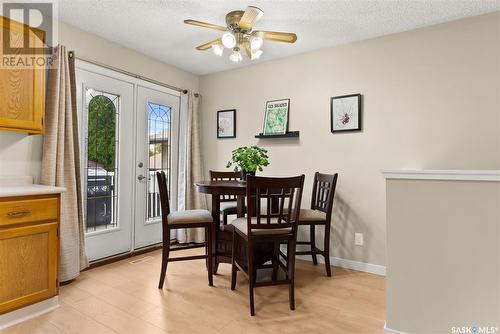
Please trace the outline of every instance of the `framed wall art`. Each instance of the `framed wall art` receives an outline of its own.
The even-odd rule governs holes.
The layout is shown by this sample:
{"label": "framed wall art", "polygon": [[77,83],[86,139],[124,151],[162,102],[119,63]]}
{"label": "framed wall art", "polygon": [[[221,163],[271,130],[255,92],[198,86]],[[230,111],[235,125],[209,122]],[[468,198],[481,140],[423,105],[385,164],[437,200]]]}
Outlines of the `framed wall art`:
{"label": "framed wall art", "polygon": [[232,109],[228,110],[222,110],[217,112],[217,138],[236,138],[236,109]]}
{"label": "framed wall art", "polygon": [[361,131],[362,124],[361,113],[362,110],[361,101],[362,94],[353,94],[349,95],[337,96],[331,98],[331,133],[354,131]]}
{"label": "framed wall art", "polygon": [[288,129],[288,124],[290,103],[290,99],[282,99],[280,100],[266,101],[266,107],[264,121],[263,136],[268,135],[285,134]]}

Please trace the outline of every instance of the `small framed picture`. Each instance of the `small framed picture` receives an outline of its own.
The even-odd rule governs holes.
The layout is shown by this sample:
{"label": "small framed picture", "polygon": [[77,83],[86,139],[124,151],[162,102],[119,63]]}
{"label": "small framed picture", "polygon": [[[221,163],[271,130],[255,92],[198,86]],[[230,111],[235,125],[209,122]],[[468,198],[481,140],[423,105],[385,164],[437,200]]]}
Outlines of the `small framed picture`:
{"label": "small framed picture", "polygon": [[217,112],[217,138],[236,138],[236,109],[229,110],[222,110]]}
{"label": "small framed picture", "polygon": [[275,100],[266,102],[266,107],[264,121],[263,135],[285,134],[288,129],[289,110],[290,104],[290,99],[282,99],[280,100]]}
{"label": "small framed picture", "polygon": [[353,131],[361,131],[361,94],[353,94],[351,95],[347,95],[332,97],[331,100],[331,133]]}

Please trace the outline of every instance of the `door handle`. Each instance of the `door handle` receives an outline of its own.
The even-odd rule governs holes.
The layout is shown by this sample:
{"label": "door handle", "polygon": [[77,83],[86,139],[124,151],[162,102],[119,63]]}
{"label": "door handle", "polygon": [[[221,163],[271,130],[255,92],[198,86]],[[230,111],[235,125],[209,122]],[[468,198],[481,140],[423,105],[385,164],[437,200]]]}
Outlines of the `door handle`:
{"label": "door handle", "polygon": [[141,174],[140,175],[139,174],[137,178],[140,182],[141,181],[145,179],[147,178],[143,175]]}

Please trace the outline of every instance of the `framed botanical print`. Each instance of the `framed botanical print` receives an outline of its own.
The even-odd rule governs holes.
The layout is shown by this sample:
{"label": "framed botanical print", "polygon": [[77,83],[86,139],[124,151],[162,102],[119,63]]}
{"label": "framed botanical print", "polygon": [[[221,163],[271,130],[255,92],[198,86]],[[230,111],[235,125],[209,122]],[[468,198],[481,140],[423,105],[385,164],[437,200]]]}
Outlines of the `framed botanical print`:
{"label": "framed botanical print", "polygon": [[347,95],[332,97],[331,100],[331,133],[354,131],[361,131],[362,122],[361,115],[361,94],[353,94],[351,95]]}
{"label": "framed botanical print", "polygon": [[268,135],[285,134],[288,129],[289,110],[290,104],[290,99],[283,99],[279,100],[275,100],[266,102],[266,107],[264,121],[263,135]]}
{"label": "framed botanical print", "polygon": [[236,109],[229,110],[222,110],[217,112],[217,138],[236,138]]}

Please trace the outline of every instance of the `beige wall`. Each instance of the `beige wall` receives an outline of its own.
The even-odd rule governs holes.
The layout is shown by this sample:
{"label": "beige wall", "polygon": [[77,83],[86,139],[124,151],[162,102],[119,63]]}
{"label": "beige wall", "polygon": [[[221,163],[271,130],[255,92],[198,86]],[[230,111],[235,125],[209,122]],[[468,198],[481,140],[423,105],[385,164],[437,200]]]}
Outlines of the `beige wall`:
{"label": "beige wall", "polygon": [[[264,173],[268,175],[286,175],[306,173],[307,185],[303,203],[309,203],[312,176],[315,170],[340,173],[332,242],[333,256],[377,264],[385,264],[385,199],[384,182],[379,170],[386,168],[469,169],[499,169],[500,162],[500,12],[492,14],[319,51],[202,77],[199,81],[203,99],[204,152],[207,169],[223,169],[232,149],[239,146],[257,143],[269,149],[271,156],[271,165]],[[75,50],[78,55],[162,81],[175,86],[198,89],[198,77],[147,57],[141,54],[62,23],[60,29],[60,42]],[[41,137],[0,131],[0,175],[39,175],[41,155]],[[360,92],[364,95],[364,129],[362,133],[334,134],[329,133],[329,97]],[[301,130],[300,140],[256,140],[254,134],[261,132],[265,100],[291,97],[290,130]],[[237,108],[237,139],[216,140],[216,110]],[[364,232],[365,247],[354,246],[354,232]]]}
{"label": "beige wall", "polygon": [[[59,43],[67,46],[67,50],[74,50],[78,56],[144,76],[173,86],[197,91],[199,80],[197,76],[153,59],[140,53],[83,31],[64,23],[59,23]],[[0,176],[23,175],[34,175],[36,181],[39,180],[42,152],[42,136],[28,136],[24,134],[4,131],[0,131]]]}
{"label": "beige wall", "polygon": [[387,276],[386,280],[387,302],[387,328],[410,333],[452,333],[452,327],[473,326],[500,327],[500,182],[404,180],[387,180]]}
{"label": "beige wall", "polygon": [[[265,175],[288,175],[305,173],[307,186],[303,201],[306,206],[310,199],[311,184],[314,171],[339,173],[332,242],[333,256],[376,264],[385,264],[385,187],[380,170],[386,168],[459,169],[500,169],[500,12],[492,14],[323,50],[202,77],[200,81],[202,100],[204,137],[203,145],[207,170],[214,169],[223,170],[232,150],[239,146],[257,144],[269,149],[271,164],[265,171]],[[329,97],[360,92],[364,97],[364,129],[362,133],[330,134]],[[291,98],[290,130],[300,130],[300,139],[258,140],[253,136],[262,130],[265,101],[281,98]],[[237,108],[237,139],[216,139],[216,111],[230,108]],[[364,232],[365,247],[354,246],[354,232]]]}

